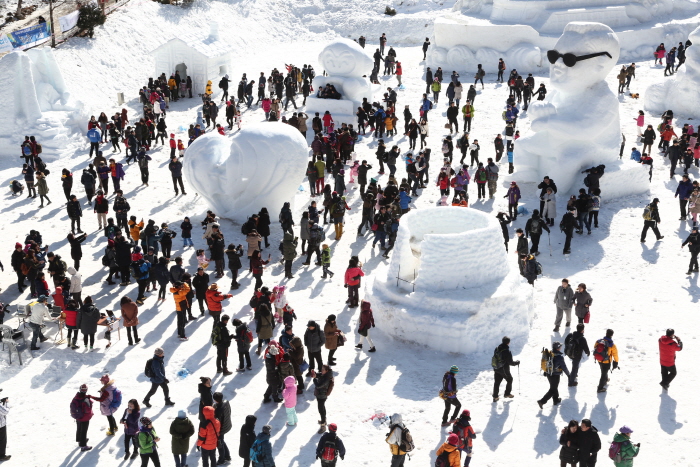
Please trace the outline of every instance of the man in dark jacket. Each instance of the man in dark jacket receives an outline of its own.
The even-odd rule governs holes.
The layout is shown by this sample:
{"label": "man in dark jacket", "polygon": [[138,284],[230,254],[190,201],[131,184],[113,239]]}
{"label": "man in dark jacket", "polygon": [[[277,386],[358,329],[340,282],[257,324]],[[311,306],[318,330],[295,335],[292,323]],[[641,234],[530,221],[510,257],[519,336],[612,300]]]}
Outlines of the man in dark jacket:
{"label": "man in dark jacket", "polygon": [[288,232],[293,235],[292,225],[294,227],[294,223],[289,202],[285,202],[282,209],[281,209],[279,217],[279,221],[284,232]]}
{"label": "man in dark jacket", "polygon": [[368,171],[372,169],[372,166],[368,164],[366,160],[363,160],[361,164],[358,168],[358,184],[360,185],[360,189],[361,197],[364,198],[365,191],[365,187],[367,184],[367,175]]}
{"label": "man in dark jacket", "polygon": [[69,200],[66,207],[67,213],[71,221],[71,232],[75,235],[75,228],[77,223],[78,233],[82,233],[80,222],[80,218],[82,217],[82,209],[80,203],[75,195],[70,195],[70,202]]}
{"label": "man in dark jacket", "polygon": [[659,198],[654,198],[652,202],[646,207],[643,213],[644,222],[644,226],[641,235],[641,243],[645,243],[645,240],[648,229],[651,228],[655,235],[656,235],[657,241],[665,238],[660,233],[656,224],[660,223],[660,216],[658,208]]}
{"label": "man in dark jacket", "polygon": [[670,171],[670,178],[673,178],[675,174],[675,170],[678,162],[681,156],[681,152],[678,139],[674,139],[672,146],[669,147],[667,152],[669,160],[671,164]]}
{"label": "man in dark jacket", "polygon": [[176,156],[172,156],[169,165],[169,169],[171,173],[173,184],[175,190],[175,194],[178,195],[179,194],[178,187],[178,183],[183,195],[186,195],[182,178],[182,163],[178,160]]}
{"label": "man in dark jacket", "polygon": [[241,372],[245,371],[244,366],[244,359],[248,370],[252,370],[250,354],[250,343],[248,339],[248,329],[247,325],[238,319],[234,319],[232,323],[235,329],[235,334],[232,338],[236,341],[239,360],[239,365],[236,371]]}
{"label": "man in dark jacket", "polygon": [[457,118],[459,114],[459,109],[453,101],[447,109],[447,114],[448,122],[450,126],[450,132],[452,132],[452,126],[454,123],[455,129],[455,133],[459,133],[459,126]]}
{"label": "man in dark jacket", "polygon": [[153,376],[149,376],[152,386],[143,401],[144,406],[151,408],[150,399],[156,392],[158,387],[162,387],[166,406],[171,406],[175,404],[169,397],[169,390],[168,386],[169,380],[165,377],[164,360],[164,350],[161,348],[155,348],[154,355],[151,361],[151,371]]}
{"label": "man in dark jacket", "polygon": [[590,419],[583,419],[581,422],[580,430],[578,434],[578,446],[579,450],[578,454],[579,464],[580,467],[595,467],[597,460],[597,454],[601,447],[601,441],[597,429],[593,426]]}
{"label": "man in dark jacket", "polygon": [[543,398],[537,401],[538,405],[542,409],[545,403],[552,399],[554,405],[560,404],[561,400],[559,396],[558,388],[562,372],[568,376],[570,375],[563,356],[561,352],[561,343],[555,341],[552,345],[553,361],[551,374],[546,375],[550,386],[548,391]]}
{"label": "man in dark jacket", "polygon": [[502,343],[497,347],[494,353],[497,358],[498,363],[494,369],[494,376],[493,401],[495,402],[499,400],[500,385],[505,378],[506,382],[506,386],[504,394],[504,398],[513,398],[512,392],[512,386],[513,378],[510,372],[510,366],[519,366],[520,361],[513,361],[512,353],[509,349],[510,338],[505,335],[502,339]]}
{"label": "man in dark jacket", "polygon": [[304,335],[304,344],[307,348],[309,361],[309,369],[306,375],[307,377],[311,376],[315,366],[316,361],[320,370],[323,365],[321,350],[326,341],[325,334],[315,321],[312,320],[307,323],[307,329]]}
{"label": "man in dark jacket", "polygon": [[293,278],[292,271],[292,265],[293,261],[296,256],[296,248],[298,244],[298,238],[293,236],[290,232],[285,232],[283,242],[283,253],[285,272],[285,277],[289,279]]}
{"label": "man in dark jacket", "polygon": [[571,355],[572,361],[572,369],[569,378],[568,386],[570,387],[579,385],[576,380],[579,366],[583,353],[590,357],[590,351],[584,335],[585,324],[581,323],[577,325],[576,331],[568,335],[565,340],[565,348],[567,352],[567,355]]}
{"label": "man in dark jacket", "polygon": [[244,425],[241,426],[239,442],[239,457],[244,458],[244,466],[248,467],[250,464],[250,449],[256,439],[255,428],[255,424],[257,420],[257,417],[253,415],[247,415],[245,421]]}
{"label": "man in dark jacket", "polygon": [[228,315],[223,315],[220,321],[214,325],[215,327],[214,331],[212,331],[212,336],[217,336],[216,338],[215,345],[217,349],[217,356],[216,361],[217,369],[217,373],[222,373],[227,376],[233,374],[228,370],[227,363],[228,350],[231,343],[231,335],[228,330],[227,325],[230,318]]}
{"label": "man in dark jacket", "polygon": [[518,258],[518,263],[520,274],[523,275],[524,271],[524,261],[528,254],[528,242],[527,238],[524,234],[523,229],[516,229],[516,234],[518,239],[517,244],[516,251]]}
{"label": "man in dark jacket", "polygon": [[539,208],[540,213],[543,212],[545,202],[543,198],[546,193],[548,188],[552,188],[553,193],[557,193],[557,189],[556,185],[553,180],[546,176],[545,175],[542,182],[536,187],[541,190],[539,197],[540,197],[540,210]]}
{"label": "man in dark jacket", "polygon": [[598,165],[600,166],[590,168],[580,172],[589,174],[584,178],[588,179],[588,194],[592,194],[594,189],[600,189],[600,178],[604,175],[605,165]]}
{"label": "man in dark jacket", "polygon": [[542,229],[546,230],[549,235],[550,230],[545,221],[540,218],[540,211],[535,209],[531,218],[526,222],[525,231],[525,237],[529,235],[532,241],[530,253],[538,256],[540,253],[538,249],[540,238],[542,233]]}
{"label": "man in dark jacket", "polygon": [[[693,226],[691,233],[682,244],[683,248],[687,243],[689,246],[689,250],[691,254],[691,257],[688,270],[686,274],[689,275],[693,272],[699,272],[698,259],[698,255],[700,252],[700,234],[698,231],[698,226]],[[13,263],[15,255],[13,252]]]}
{"label": "man in dark jacket", "polygon": [[171,284],[182,281],[182,277],[185,272],[184,268],[182,266],[182,257],[175,257],[175,264],[171,267],[169,271],[170,275],[170,280]]}
{"label": "man in dark jacket", "polygon": [[570,254],[571,250],[570,251],[571,240],[575,228],[577,224],[576,218],[574,216],[573,209],[564,214],[560,223],[560,230],[565,234],[566,238],[564,247],[563,254]]}
{"label": "man in dark jacket", "polygon": [[215,392],[213,395],[215,414],[215,418],[219,420],[220,424],[220,431],[218,434],[218,443],[217,447],[219,455],[217,462],[218,466],[231,460],[230,451],[224,440],[224,436],[232,429],[231,414],[231,409],[229,401],[224,399],[222,392]]}
{"label": "man in dark jacket", "polygon": [[[323,434],[319,441],[316,450],[316,459],[321,459],[321,467],[335,467],[338,457],[343,460],[346,453],[346,450],[342,441],[337,435],[337,426],[334,422],[328,425],[328,432]],[[334,451],[335,458],[331,460],[324,458],[324,451],[329,453]],[[330,450],[332,447],[333,451]]]}
{"label": "man in dark jacket", "polygon": [[205,273],[203,268],[199,267],[196,273],[192,279],[192,286],[194,287],[196,299],[198,300],[200,311],[203,316],[204,313],[204,304],[206,292],[208,288],[210,279],[208,273]]}
{"label": "man in dark jacket", "polygon": [[686,220],[687,214],[686,208],[688,203],[689,198],[692,193],[693,189],[693,185],[689,178],[688,174],[684,174],[681,181],[677,187],[675,194],[675,197],[679,197],[680,209],[680,216],[679,220],[683,221]]}
{"label": "man in dark jacket", "polygon": [[130,283],[130,272],[129,267],[131,264],[131,251],[134,245],[126,241],[125,237],[121,235],[115,237],[115,243],[116,263],[119,269],[121,280],[120,285],[124,286]]}
{"label": "man in dark jacket", "polygon": [[270,345],[267,350],[265,357],[266,379],[267,385],[268,385],[264,395],[263,403],[267,403],[271,401],[270,396],[272,396],[273,400],[278,403],[283,401],[283,399],[279,397],[279,392],[281,385],[281,379],[277,367],[277,356],[279,353],[279,348],[275,345]]}

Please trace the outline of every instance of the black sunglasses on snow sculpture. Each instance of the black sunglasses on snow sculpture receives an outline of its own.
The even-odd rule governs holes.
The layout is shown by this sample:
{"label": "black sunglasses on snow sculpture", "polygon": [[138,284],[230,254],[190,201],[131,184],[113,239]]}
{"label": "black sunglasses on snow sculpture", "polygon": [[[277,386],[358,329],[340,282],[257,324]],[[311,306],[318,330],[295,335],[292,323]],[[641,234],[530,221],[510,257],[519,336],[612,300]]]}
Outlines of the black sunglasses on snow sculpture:
{"label": "black sunglasses on snow sculpture", "polygon": [[585,60],[599,56],[606,55],[610,58],[612,58],[608,52],[600,52],[586,55],[578,56],[571,53],[560,54],[557,50],[549,50],[547,53],[547,57],[550,63],[553,64],[561,57],[564,63],[568,67],[572,67],[579,61]]}

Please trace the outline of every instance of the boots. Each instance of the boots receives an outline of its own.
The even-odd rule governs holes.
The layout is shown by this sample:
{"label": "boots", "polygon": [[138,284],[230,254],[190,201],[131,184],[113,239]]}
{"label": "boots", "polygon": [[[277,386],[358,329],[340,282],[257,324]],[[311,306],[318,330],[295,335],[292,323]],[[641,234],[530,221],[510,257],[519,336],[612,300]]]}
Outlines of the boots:
{"label": "boots", "polygon": [[80,347],[77,344],[77,337],[72,339],[71,348],[73,349],[77,349]]}
{"label": "boots", "polygon": [[358,344],[354,347],[357,349],[361,349],[363,348],[363,344],[359,343],[361,344]]}
{"label": "boots", "polygon": [[509,163],[509,172],[507,173],[512,174],[514,170],[514,168],[513,163]]}

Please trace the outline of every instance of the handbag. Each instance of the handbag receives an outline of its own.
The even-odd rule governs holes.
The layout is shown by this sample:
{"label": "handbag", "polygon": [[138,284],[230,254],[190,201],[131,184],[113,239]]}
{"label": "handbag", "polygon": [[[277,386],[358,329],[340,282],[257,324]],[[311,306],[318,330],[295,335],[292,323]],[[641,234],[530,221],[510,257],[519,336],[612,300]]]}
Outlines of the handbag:
{"label": "handbag", "polygon": [[448,123],[447,122],[444,126],[445,129],[451,129],[451,125]]}
{"label": "handbag", "polygon": [[309,367],[309,365],[307,361],[305,360],[303,360],[301,364],[299,366],[301,372],[307,371]]}
{"label": "handbag", "polygon": [[587,312],[585,316],[584,317],[584,323],[588,324],[590,320],[590,312]]}
{"label": "handbag", "polygon": [[337,343],[337,347],[340,347],[345,345],[346,338],[342,331],[339,331],[338,334]]}
{"label": "handbag", "polygon": [[378,228],[378,224],[374,223],[373,225],[372,223],[371,229],[372,231],[376,231]]}

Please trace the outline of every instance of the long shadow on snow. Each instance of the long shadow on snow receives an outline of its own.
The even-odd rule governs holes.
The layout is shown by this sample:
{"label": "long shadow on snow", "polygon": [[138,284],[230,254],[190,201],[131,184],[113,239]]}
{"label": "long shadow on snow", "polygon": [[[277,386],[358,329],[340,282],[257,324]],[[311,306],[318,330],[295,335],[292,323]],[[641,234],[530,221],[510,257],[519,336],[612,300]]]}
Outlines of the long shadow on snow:
{"label": "long shadow on snow", "polygon": [[483,439],[491,451],[495,451],[499,446],[512,431],[512,427],[504,432],[504,428],[509,416],[510,406],[512,402],[508,402],[504,401],[503,405],[503,409],[499,414],[497,404],[492,404],[491,410],[491,414],[485,427],[482,433]]}
{"label": "long shadow on snow", "polygon": [[[533,443],[533,447],[537,454],[536,459],[550,454],[557,450],[558,446],[558,429],[555,421],[559,406],[558,405],[551,408],[549,415],[544,415],[544,411],[540,411],[537,416],[539,420],[538,423],[538,431]],[[543,410],[548,410],[548,406]]]}
{"label": "long shadow on snow", "polygon": [[663,391],[660,395],[660,402],[658,418],[657,417],[659,424],[663,431],[671,435],[675,434],[675,431],[683,427],[683,423],[678,422],[676,419],[676,410],[677,404],[676,400],[669,396],[667,392]]}
{"label": "long shadow on snow", "polygon": [[609,435],[614,428],[616,417],[616,408],[607,408],[605,401],[605,397],[606,393],[599,393],[598,398],[599,402],[594,406],[591,412],[590,419],[595,422],[595,425],[599,432],[605,435]]}

